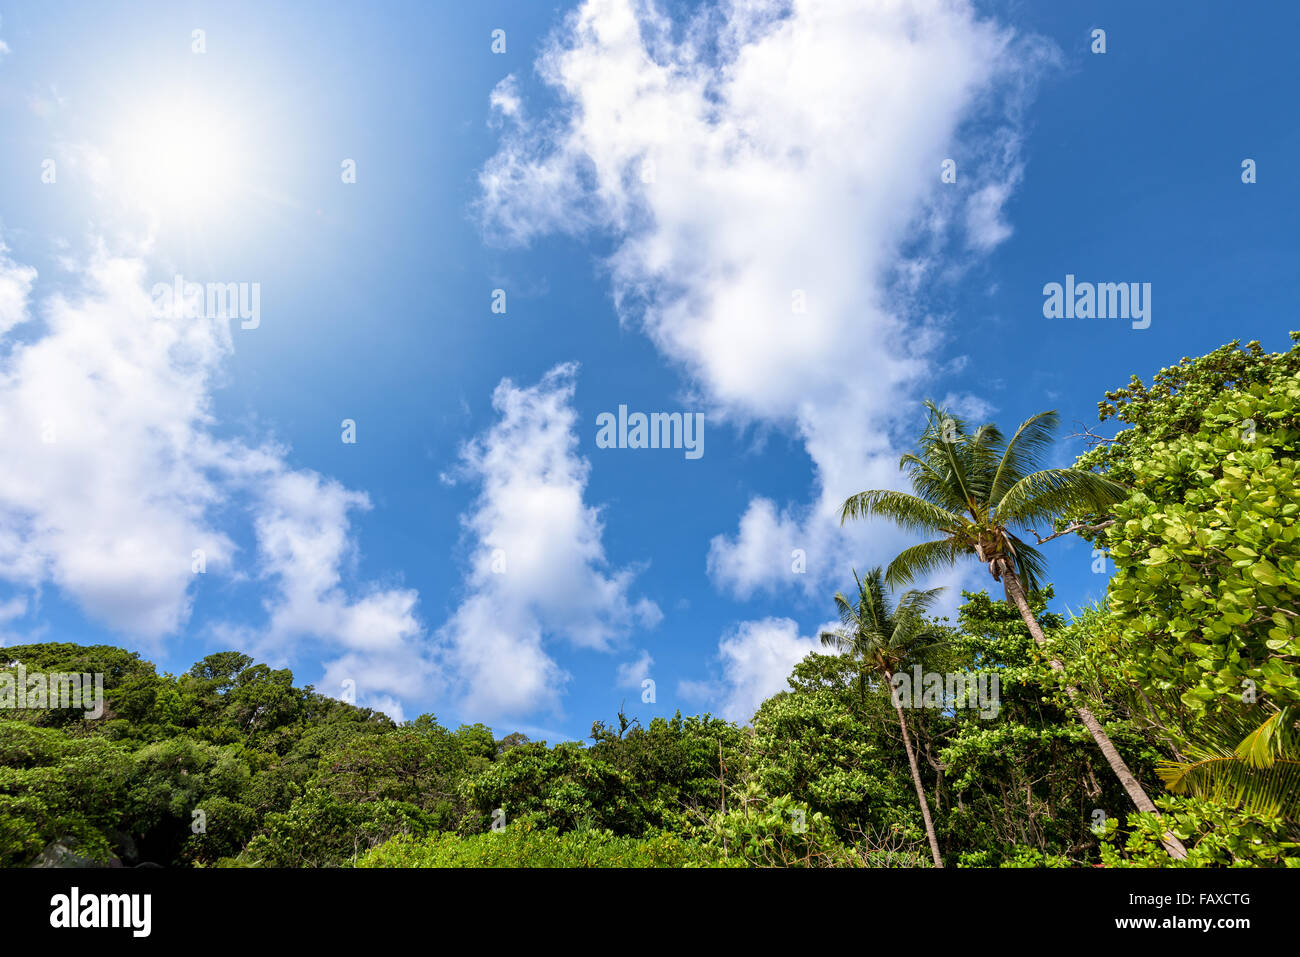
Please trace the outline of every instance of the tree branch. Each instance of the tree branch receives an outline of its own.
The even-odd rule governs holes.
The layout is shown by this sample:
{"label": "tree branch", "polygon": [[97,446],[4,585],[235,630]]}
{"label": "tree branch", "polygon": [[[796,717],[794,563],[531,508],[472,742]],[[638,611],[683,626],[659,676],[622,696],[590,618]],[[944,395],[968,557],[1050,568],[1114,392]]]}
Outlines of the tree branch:
{"label": "tree branch", "polygon": [[1089,532],[1097,532],[1116,524],[1116,519],[1110,519],[1092,526],[1086,523],[1075,523],[1047,537],[1040,537],[1034,529],[1028,529],[1035,537],[1040,545],[1067,534],[1080,531]]}
{"label": "tree branch", "polygon": [[1107,444],[1117,442],[1118,438],[1107,438],[1096,434],[1076,420],[1076,424],[1083,430],[1080,432],[1072,433],[1066,438],[1085,438],[1091,441],[1094,445],[1105,443]]}

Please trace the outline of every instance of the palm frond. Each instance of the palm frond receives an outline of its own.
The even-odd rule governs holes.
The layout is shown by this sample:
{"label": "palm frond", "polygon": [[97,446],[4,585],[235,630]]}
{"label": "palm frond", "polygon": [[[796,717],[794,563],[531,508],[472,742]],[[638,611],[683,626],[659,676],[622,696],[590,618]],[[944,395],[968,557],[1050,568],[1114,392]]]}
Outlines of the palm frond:
{"label": "palm frond", "polygon": [[966,441],[968,487],[972,495],[979,504],[984,505],[989,504],[998,466],[1002,459],[1005,440],[1001,432],[995,424],[989,423],[980,426]]}
{"label": "palm frond", "polygon": [[1230,708],[1205,716],[1193,727],[1186,729],[1187,739],[1182,746],[1187,760],[1168,760],[1157,763],[1157,773],[1173,793],[1192,795],[1267,815],[1281,814],[1294,822],[1300,822],[1300,751],[1296,746],[1292,708],[1282,708],[1260,721],[1263,707]]}
{"label": "palm frond", "polygon": [[1000,523],[1027,526],[1033,523],[1049,523],[1066,516],[1103,512],[1128,496],[1129,490],[1124,486],[1095,473],[1074,469],[1046,469],[1024,476],[1009,489],[997,504],[997,519]]}
{"label": "palm frond", "polygon": [[965,423],[930,400],[924,402],[930,416],[926,431],[922,434],[921,442],[927,453],[927,459],[936,459],[944,465],[940,472],[952,485],[968,508],[978,499],[972,493],[968,477],[968,450],[964,448],[968,441]]}
{"label": "palm frond", "polygon": [[965,550],[950,538],[922,543],[907,548],[900,552],[890,564],[885,576],[888,584],[897,586],[914,580],[929,572],[951,566]]}
{"label": "palm frond", "polygon": [[856,628],[859,618],[859,612],[853,603],[842,593],[838,592],[833,596],[836,608],[843,627],[850,629]]}
{"label": "palm frond", "polygon": [[1004,449],[991,486],[989,497],[990,504],[997,505],[1012,486],[1035,468],[1038,460],[1051,445],[1059,420],[1057,413],[1053,410],[1043,412],[1029,418],[1022,423]]}
{"label": "palm frond", "polygon": [[1294,747],[1292,730],[1291,707],[1283,707],[1244,737],[1234,750],[1235,755],[1255,767],[1264,768],[1271,766],[1276,759],[1283,757]]}
{"label": "palm frond", "polygon": [[905,453],[900,460],[900,469],[905,472],[916,494],[926,501],[950,511],[964,511],[968,506],[967,501],[963,498],[961,486],[953,481],[951,475],[943,474],[931,463],[912,453]]}
{"label": "palm frond", "polygon": [[878,566],[870,571],[865,582],[857,576],[856,569],[854,573],[860,596],[860,618],[864,627],[868,630],[883,633],[890,614],[885,594],[882,569]]}
{"label": "palm frond", "polygon": [[894,612],[895,617],[903,615],[914,616],[921,616],[927,613],[944,590],[943,586],[926,590],[910,590],[904,593],[899,599]]}
{"label": "palm frond", "polygon": [[1293,821],[1300,820],[1300,758],[1278,758],[1267,768],[1258,768],[1230,753],[1201,754],[1188,761],[1162,761],[1157,763],[1156,772],[1170,791],[1176,794],[1185,794],[1237,807],[1243,807],[1255,813],[1268,816],[1282,815]]}
{"label": "palm frond", "polygon": [[819,639],[822,646],[832,648],[841,653],[847,653],[853,649],[853,638],[843,630],[831,632],[827,631],[820,634]]}
{"label": "palm frond", "polygon": [[873,516],[889,518],[904,529],[917,532],[944,533],[963,524],[964,520],[961,516],[908,493],[889,490],[872,490],[859,493],[847,499],[842,508],[841,524],[848,520]]}

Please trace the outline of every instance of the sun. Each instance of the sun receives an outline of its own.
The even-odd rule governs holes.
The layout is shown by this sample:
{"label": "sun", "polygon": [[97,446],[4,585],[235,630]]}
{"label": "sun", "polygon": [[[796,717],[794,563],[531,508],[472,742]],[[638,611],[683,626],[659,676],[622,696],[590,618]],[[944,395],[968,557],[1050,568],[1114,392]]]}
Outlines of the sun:
{"label": "sun", "polygon": [[212,104],[187,99],[159,100],[135,109],[114,128],[114,141],[109,151],[109,161],[125,201],[146,213],[164,219],[204,219],[228,207],[237,198],[248,172],[245,165],[246,145],[237,116]]}

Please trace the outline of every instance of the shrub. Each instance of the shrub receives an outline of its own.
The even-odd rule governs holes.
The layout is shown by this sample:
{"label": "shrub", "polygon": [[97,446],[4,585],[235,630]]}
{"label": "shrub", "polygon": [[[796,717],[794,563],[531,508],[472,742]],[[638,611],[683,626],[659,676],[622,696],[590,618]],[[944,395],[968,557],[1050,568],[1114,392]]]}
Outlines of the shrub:
{"label": "shrub", "polygon": [[500,831],[463,837],[447,832],[424,838],[398,837],[370,851],[357,861],[357,867],[376,868],[420,867],[425,868],[668,868],[728,865],[716,851],[663,832],[644,838],[619,837],[606,830],[580,830],[561,834],[556,828],[538,829],[521,820]]}

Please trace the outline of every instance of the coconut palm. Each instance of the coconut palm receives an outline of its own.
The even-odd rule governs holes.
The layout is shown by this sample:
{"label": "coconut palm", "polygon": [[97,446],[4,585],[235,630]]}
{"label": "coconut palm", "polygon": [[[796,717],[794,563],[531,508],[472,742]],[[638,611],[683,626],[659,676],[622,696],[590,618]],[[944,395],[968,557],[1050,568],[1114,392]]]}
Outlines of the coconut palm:
{"label": "coconut palm", "polygon": [[[933,534],[939,538],[906,548],[890,563],[884,580],[891,585],[903,584],[930,571],[955,564],[962,556],[974,554],[1004,586],[1007,600],[1017,607],[1036,644],[1046,652],[1048,642],[1028,603],[1026,592],[1036,590],[1045,570],[1045,557],[1019,535],[1037,525],[1052,525],[1062,517],[1101,514],[1126,497],[1129,489],[1100,475],[1076,469],[1033,469],[1052,442],[1059,419],[1054,411],[1042,412],[1024,421],[1008,442],[993,423],[969,430],[965,422],[927,401],[928,423],[915,452],[902,455],[899,468],[907,473],[916,494],[887,490],[864,491],[846,500],[841,521],[882,515],[909,531]],[[1082,721],[1138,810],[1156,814],[1157,810],[1078,691],[1068,682],[1064,688]],[[1173,857],[1186,857],[1185,847],[1168,831],[1163,842]],[[1049,652],[1050,666],[1057,674],[1065,671],[1061,661]]]}
{"label": "coconut palm", "polygon": [[[924,616],[941,589],[923,591],[909,590],[891,607],[885,595],[883,570],[878,567],[868,573],[865,583],[853,570],[858,589],[857,601],[853,601],[837,591],[834,598],[842,625],[837,631],[821,633],[820,639],[823,645],[854,657],[861,667],[860,686],[865,690],[866,675],[870,672],[882,677],[886,685],[892,687],[893,676],[902,662],[921,648],[921,642],[934,637]],[[918,762],[907,727],[900,697],[891,692],[935,866],[943,867],[935,831],[921,779]]]}

